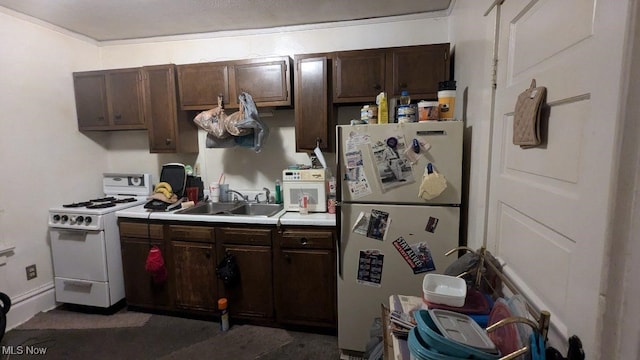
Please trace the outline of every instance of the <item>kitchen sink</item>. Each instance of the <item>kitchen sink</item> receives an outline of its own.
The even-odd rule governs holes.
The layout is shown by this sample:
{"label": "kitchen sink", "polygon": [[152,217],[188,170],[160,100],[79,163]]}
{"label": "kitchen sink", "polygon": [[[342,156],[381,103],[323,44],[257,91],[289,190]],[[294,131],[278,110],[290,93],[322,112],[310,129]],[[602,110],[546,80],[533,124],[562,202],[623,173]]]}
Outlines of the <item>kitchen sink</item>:
{"label": "kitchen sink", "polygon": [[269,217],[274,215],[279,212],[283,209],[283,205],[281,204],[252,203],[246,203],[230,211],[233,215],[258,216],[264,216]]}
{"label": "kitchen sink", "polygon": [[219,215],[242,216],[260,216],[269,217],[275,215],[283,209],[283,204],[251,203],[243,202],[243,201],[232,203],[217,203],[208,201],[206,202],[199,203],[193,207],[176,211],[176,214],[201,215]]}

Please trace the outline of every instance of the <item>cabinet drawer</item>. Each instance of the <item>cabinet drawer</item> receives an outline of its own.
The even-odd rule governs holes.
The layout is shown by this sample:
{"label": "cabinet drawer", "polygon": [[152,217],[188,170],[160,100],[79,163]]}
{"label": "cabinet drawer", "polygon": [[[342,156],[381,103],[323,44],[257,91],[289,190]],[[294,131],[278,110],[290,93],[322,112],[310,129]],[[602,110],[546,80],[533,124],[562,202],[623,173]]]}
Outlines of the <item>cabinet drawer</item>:
{"label": "cabinet drawer", "polygon": [[170,235],[171,239],[178,240],[202,241],[207,242],[214,242],[214,228],[210,227],[183,226],[180,225],[170,225]]}
{"label": "cabinet drawer", "polygon": [[234,228],[218,228],[216,231],[216,237],[221,241],[226,244],[260,245],[271,246],[271,229],[256,229]]}
{"label": "cabinet drawer", "polygon": [[333,232],[329,231],[317,231],[287,230],[282,233],[280,239],[280,246],[283,248],[297,248],[320,249],[332,249],[334,244]]}
{"label": "cabinet drawer", "polygon": [[159,224],[133,223],[134,222],[119,222],[120,234],[121,237],[147,238],[154,239],[163,239],[163,226]]}

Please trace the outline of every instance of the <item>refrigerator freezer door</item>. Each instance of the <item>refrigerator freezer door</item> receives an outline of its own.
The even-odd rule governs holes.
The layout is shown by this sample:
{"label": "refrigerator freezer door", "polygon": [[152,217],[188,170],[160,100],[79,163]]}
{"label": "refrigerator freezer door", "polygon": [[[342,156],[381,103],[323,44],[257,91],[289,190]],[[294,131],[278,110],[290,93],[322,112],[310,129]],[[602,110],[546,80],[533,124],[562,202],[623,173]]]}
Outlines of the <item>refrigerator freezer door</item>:
{"label": "refrigerator freezer door", "polygon": [[[434,121],[418,123],[405,123],[370,125],[338,125],[337,140],[339,145],[338,156],[341,185],[341,202],[393,203],[442,204],[460,204],[462,189],[463,122],[459,121],[441,122]],[[419,189],[426,167],[430,162],[437,173],[446,178],[447,188],[438,196],[430,200],[425,200],[419,197]],[[364,191],[359,194],[351,192],[349,184],[355,184],[346,179],[359,180],[358,185],[366,184],[371,192]],[[394,146],[401,162],[388,159],[390,154],[387,143]],[[419,153],[415,154],[413,147],[413,139],[428,146],[421,148]],[[411,165],[406,153],[411,151],[417,162]],[[357,166],[361,161],[362,167]]]}
{"label": "refrigerator freezer door", "polygon": [[[404,295],[421,296],[423,277],[429,272],[422,272],[426,267],[419,267],[421,260],[428,260],[423,256],[425,247],[430,251],[437,273],[442,273],[455,259],[456,255],[444,256],[444,253],[458,245],[459,233],[459,207],[358,204],[343,204],[341,208],[341,246],[339,259],[342,263],[343,274],[338,280],[338,335],[340,348],[355,351],[364,351],[369,338],[369,331],[375,318],[380,316],[380,304],[387,304],[390,295],[397,294]],[[369,236],[354,232],[353,228],[362,214],[377,213],[387,214],[385,228],[384,221],[369,220],[372,224]],[[375,269],[381,265],[381,273]],[[412,270],[412,262],[416,271]],[[382,234],[382,240],[377,239]]]}

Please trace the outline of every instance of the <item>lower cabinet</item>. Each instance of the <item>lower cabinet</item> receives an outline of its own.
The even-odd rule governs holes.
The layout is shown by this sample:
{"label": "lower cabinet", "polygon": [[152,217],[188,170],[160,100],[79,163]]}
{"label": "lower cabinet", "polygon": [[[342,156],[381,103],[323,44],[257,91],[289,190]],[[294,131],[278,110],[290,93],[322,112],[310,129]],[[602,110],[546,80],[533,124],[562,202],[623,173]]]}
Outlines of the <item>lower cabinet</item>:
{"label": "lower cabinet", "polygon": [[[126,300],[129,305],[152,310],[168,310],[176,313],[217,315],[217,300],[222,297],[228,298],[230,318],[246,322],[267,325],[301,325],[335,329],[337,320],[336,291],[336,231],[332,228],[296,226],[289,227],[260,225],[247,226],[231,224],[191,224],[187,222],[151,222],[135,219],[120,219],[119,223],[124,271]],[[154,245],[159,246],[168,270],[168,280],[162,283],[154,282],[152,276],[146,272],[145,265],[149,250]],[[228,253],[233,255],[238,266],[239,280],[234,286],[227,286],[217,277],[216,267]]]}
{"label": "lower cabinet", "polygon": [[336,232],[332,230],[308,230],[308,228],[291,228],[278,232],[274,248],[274,272],[275,304],[278,323],[319,326],[335,328],[337,319],[336,314],[336,256],[335,252]]}
{"label": "lower cabinet", "polygon": [[170,307],[170,294],[169,287],[167,282],[156,283],[150,274],[145,271],[146,260],[152,245],[158,246],[164,257],[166,263],[167,255],[163,233],[163,225],[138,222],[121,221],[119,225],[123,268],[125,283],[125,293],[127,305],[156,309],[166,309]]}
{"label": "lower cabinet", "polygon": [[232,254],[237,262],[240,280],[234,286],[226,287],[220,280],[220,294],[228,299],[229,313],[232,318],[237,318],[263,320],[273,320],[274,316],[272,260],[272,230],[267,228],[250,228],[222,227],[216,229],[216,237],[220,245],[219,262],[223,259],[226,253]]}
{"label": "lower cabinet", "polygon": [[215,269],[216,263],[214,236],[214,231],[212,227],[206,227],[171,225],[169,227],[173,269],[171,273],[175,289],[175,307],[191,310],[216,311],[217,307],[218,293]]}

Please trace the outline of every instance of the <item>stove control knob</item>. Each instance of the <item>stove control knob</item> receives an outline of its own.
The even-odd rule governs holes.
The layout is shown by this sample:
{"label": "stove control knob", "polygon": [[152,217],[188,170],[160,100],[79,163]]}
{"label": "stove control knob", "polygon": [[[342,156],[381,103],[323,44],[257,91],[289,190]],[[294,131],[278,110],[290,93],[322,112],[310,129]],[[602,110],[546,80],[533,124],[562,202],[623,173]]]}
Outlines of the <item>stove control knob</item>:
{"label": "stove control knob", "polygon": [[76,218],[76,222],[80,225],[82,225],[84,221],[84,220],[83,216],[77,216]]}
{"label": "stove control knob", "polygon": [[92,221],[92,218],[88,216],[85,218],[85,222],[88,226]]}
{"label": "stove control knob", "polygon": [[62,215],[61,218],[61,222],[63,222],[63,223],[67,221],[68,220],[68,216],[66,215]]}
{"label": "stove control knob", "polygon": [[76,216],[71,216],[69,220],[70,223],[73,224],[76,222]]}
{"label": "stove control knob", "polygon": [[56,222],[60,221],[60,215],[56,214],[52,216],[52,218],[54,222]]}

